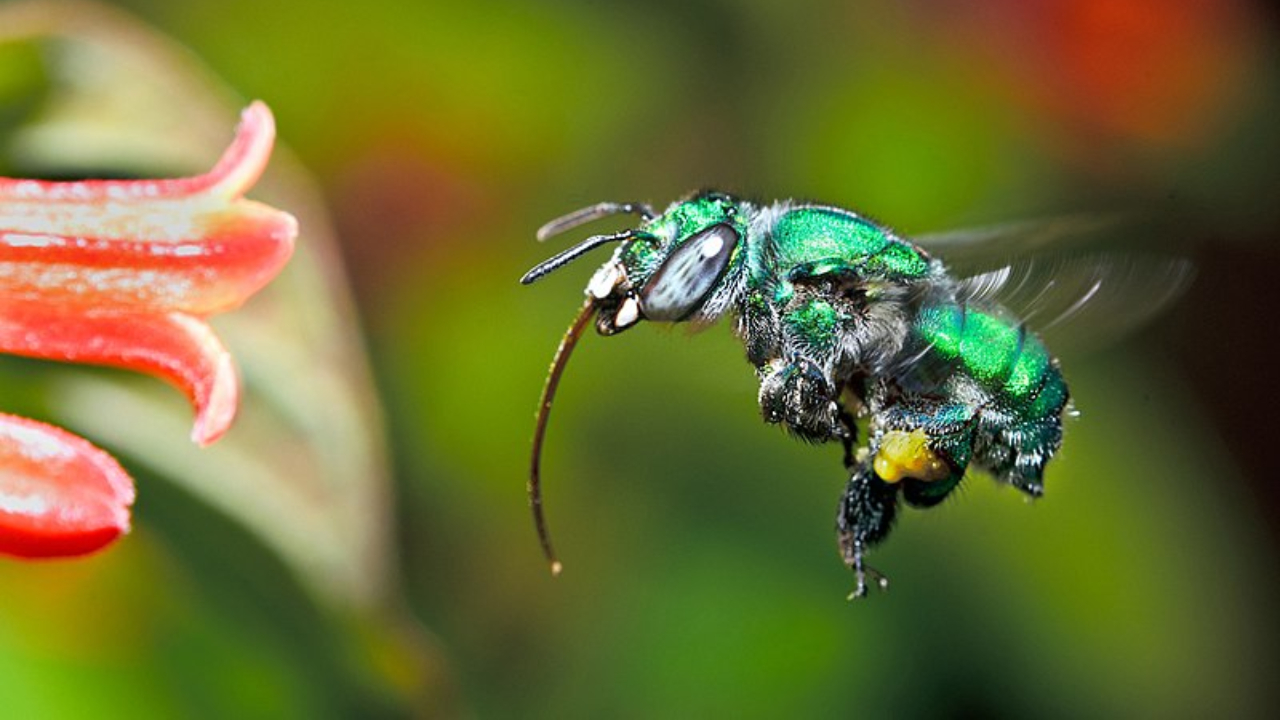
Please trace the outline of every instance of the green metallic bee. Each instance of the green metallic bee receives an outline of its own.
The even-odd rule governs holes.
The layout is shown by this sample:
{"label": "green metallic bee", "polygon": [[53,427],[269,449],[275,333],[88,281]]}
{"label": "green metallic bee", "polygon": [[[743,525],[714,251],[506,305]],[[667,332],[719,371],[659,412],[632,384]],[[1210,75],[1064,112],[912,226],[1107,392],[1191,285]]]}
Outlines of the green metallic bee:
{"label": "green metallic bee", "polygon": [[[763,207],[719,192],[702,192],[677,202],[660,214],[640,203],[601,203],[550,222],[537,233],[540,240],[612,214],[638,214],[641,226],[588,239],[531,269],[520,281],[527,285],[600,245],[622,243],[588,283],[586,303],[561,342],[546,383],[535,431],[529,494],[541,543],[555,574],[559,571],[542,514],[539,463],[552,399],[571,350],[593,315],[598,333],[611,336],[644,320],[709,324],[730,313],[760,382],[759,403],[765,422],[780,424],[796,437],[811,442],[841,441],[848,478],[836,518],[839,548],[857,583],[850,597],[866,595],[868,575],[887,588],[886,577],[863,563],[866,552],[889,534],[901,500],[916,508],[936,505],[955,489],[969,468],[981,469],[1033,498],[1042,495],[1044,468],[1061,445],[1070,395],[1058,363],[1038,337],[997,302],[998,290],[1028,292],[1026,279],[1006,267],[964,279],[953,277],[941,260],[887,228],[850,211],[827,206],[781,202]],[[1080,309],[1101,287],[1096,278],[1058,317]],[[867,443],[859,450],[857,417],[866,417]]]}

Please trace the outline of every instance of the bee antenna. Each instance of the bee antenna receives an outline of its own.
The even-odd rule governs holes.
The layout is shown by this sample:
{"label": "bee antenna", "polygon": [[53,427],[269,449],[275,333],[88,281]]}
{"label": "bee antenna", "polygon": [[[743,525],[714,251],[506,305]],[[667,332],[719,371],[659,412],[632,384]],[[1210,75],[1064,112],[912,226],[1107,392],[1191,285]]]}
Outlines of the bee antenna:
{"label": "bee antenna", "polygon": [[537,415],[527,491],[539,540],[553,576],[560,574],[562,567],[555,554],[546,525],[542,507],[540,465],[543,445],[552,404],[561,377],[576,343],[584,331],[595,309],[595,300],[588,300],[565,333],[557,349],[545,383]]}
{"label": "bee antenna", "polygon": [[625,230],[617,233],[593,236],[539,264],[527,272],[520,280],[521,284],[528,285],[586,253],[602,245],[614,242],[623,241],[637,236],[634,230]]}
{"label": "bee antenna", "polygon": [[618,203],[614,202],[603,202],[567,214],[551,221],[539,228],[536,235],[538,241],[542,242],[554,236],[593,221],[616,214],[635,214],[647,222],[657,217],[651,206],[645,203],[631,202]]}

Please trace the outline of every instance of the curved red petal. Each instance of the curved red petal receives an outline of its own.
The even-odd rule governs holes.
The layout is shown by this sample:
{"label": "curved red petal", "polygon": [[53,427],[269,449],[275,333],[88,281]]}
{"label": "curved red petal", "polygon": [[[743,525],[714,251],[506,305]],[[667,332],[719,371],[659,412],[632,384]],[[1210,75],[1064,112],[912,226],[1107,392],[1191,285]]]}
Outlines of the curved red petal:
{"label": "curved red petal", "polygon": [[213,169],[205,175],[169,180],[48,182],[0,178],[0,300],[35,301],[131,311],[175,311],[203,315],[235,308],[275,276],[291,256],[298,223],[290,214],[241,198],[260,176],[269,159],[274,139],[274,122],[267,106],[257,101],[246,109],[236,138]]}
{"label": "curved red petal", "polygon": [[86,441],[61,429],[35,421],[0,413],[0,553],[29,558],[39,558],[82,555],[99,549],[129,530],[129,509],[134,499],[133,481],[114,459]]}
{"label": "curved red petal", "polygon": [[179,313],[139,314],[116,312],[72,312],[65,308],[34,303],[6,303],[0,311],[0,352],[47,359],[121,367],[160,377],[175,385],[186,394],[197,412],[191,438],[200,445],[208,445],[225,433],[234,417],[238,402],[238,386],[235,370],[229,354],[208,324],[198,318]]}
{"label": "curved red petal", "polygon": [[205,193],[225,199],[239,197],[255,183],[265,168],[274,142],[275,132],[274,119],[268,107],[260,101],[254,101],[243,113],[235,138],[211,171],[205,174],[183,178],[155,180],[110,180],[55,182],[8,178],[0,178],[0,202],[19,201],[90,203],[103,201],[122,202],[140,201],[147,202],[185,197]]}
{"label": "curved red petal", "polygon": [[155,240],[141,233],[120,239],[29,232],[0,229],[0,300],[31,301],[132,310],[178,311],[203,315],[235,308],[279,273],[291,255],[298,226],[291,215],[244,199],[218,213],[212,213],[199,220],[204,226],[191,229],[196,234],[186,238]]}

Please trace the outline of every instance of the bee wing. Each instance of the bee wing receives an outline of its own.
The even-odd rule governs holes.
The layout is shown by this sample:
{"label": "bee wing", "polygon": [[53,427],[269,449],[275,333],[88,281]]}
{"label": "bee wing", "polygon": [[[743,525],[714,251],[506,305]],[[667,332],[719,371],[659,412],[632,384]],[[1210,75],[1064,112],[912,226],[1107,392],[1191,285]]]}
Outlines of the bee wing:
{"label": "bee wing", "polygon": [[942,258],[958,280],[957,299],[968,304],[991,308],[1002,307],[1047,339],[1054,348],[1095,348],[1118,339],[1153,318],[1181,295],[1195,276],[1192,262],[1170,253],[1134,249],[1178,234],[1137,222],[1134,217],[1117,214],[1082,214],[930,234],[914,239],[920,246]]}
{"label": "bee wing", "polygon": [[996,269],[961,279],[958,283],[957,298],[970,305],[1004,307],[1058,348],[1095,348],[1117,339],[1139,327],[1162,311],[1183,293],[1194,277],[1194,266],[1187,259],[1152,254],[1115,252],[1046,256],[1015,261]]}
{"label": "bee wing", "polygon": [[1133,216],[1116,213],[1080,213],[1033,220],[1017,221],[924,234],[912,237],[912,241],[929,252],[943,259],[953,272],[964,275],[991,268],[1012,257],[1028,257],[1049,252],[1085,249],[1124,237],[1128,233],[1144,236],[1150,231],[1137,232],[1138,225]]}

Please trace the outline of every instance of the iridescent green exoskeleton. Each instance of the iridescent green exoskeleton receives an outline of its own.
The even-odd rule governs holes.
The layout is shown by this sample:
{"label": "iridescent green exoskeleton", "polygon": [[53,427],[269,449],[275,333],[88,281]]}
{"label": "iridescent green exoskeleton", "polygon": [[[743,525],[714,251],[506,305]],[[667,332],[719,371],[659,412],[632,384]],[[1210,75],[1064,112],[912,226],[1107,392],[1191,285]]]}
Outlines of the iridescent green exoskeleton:
{"label": "iridescent green exoskeleton", "polygon": [[[1041,340],[993,298],[1012,279],[1009,268],[966,279],[954,278],[940,259],[881,225],[841,208],[784,202],[761,206],[717,192],[704,192],[675,203],[660,215],[641,203],[603,203],[560,218],[539,230],[539,240],[611,214],[630,213],[641,218],[638,228],[593,237],[535,267],[521,279],[527,285],[601,244],[622,243],[586,286],[586,304],[561,343],[544,391],[534,442],[529,493],[544,550],[558,573],[541,512],[539,461],[551,400],[572,347],[592,317],[600,334],[613,335],[644,320],[706,324],[730,314],[760,381],[759,403],[764,419],[809,442],[843,442],[848,479],[836,518],[840,551],[857,578],[853,596],[865,595],[868,573],[884,587],[885,577],[863,564],[866,551],[888,535],[901,499],[915,507],[931,507],[946,498],[970,468],[981,469],[1033,498],[1042,495],[1044,468],[1061,444],[1069,393],[1058,364]],[[867,436],[859,448],[857,421],[866,418]],[[1079,306],[1099,285],[1094,285],[1066,311]]]}

